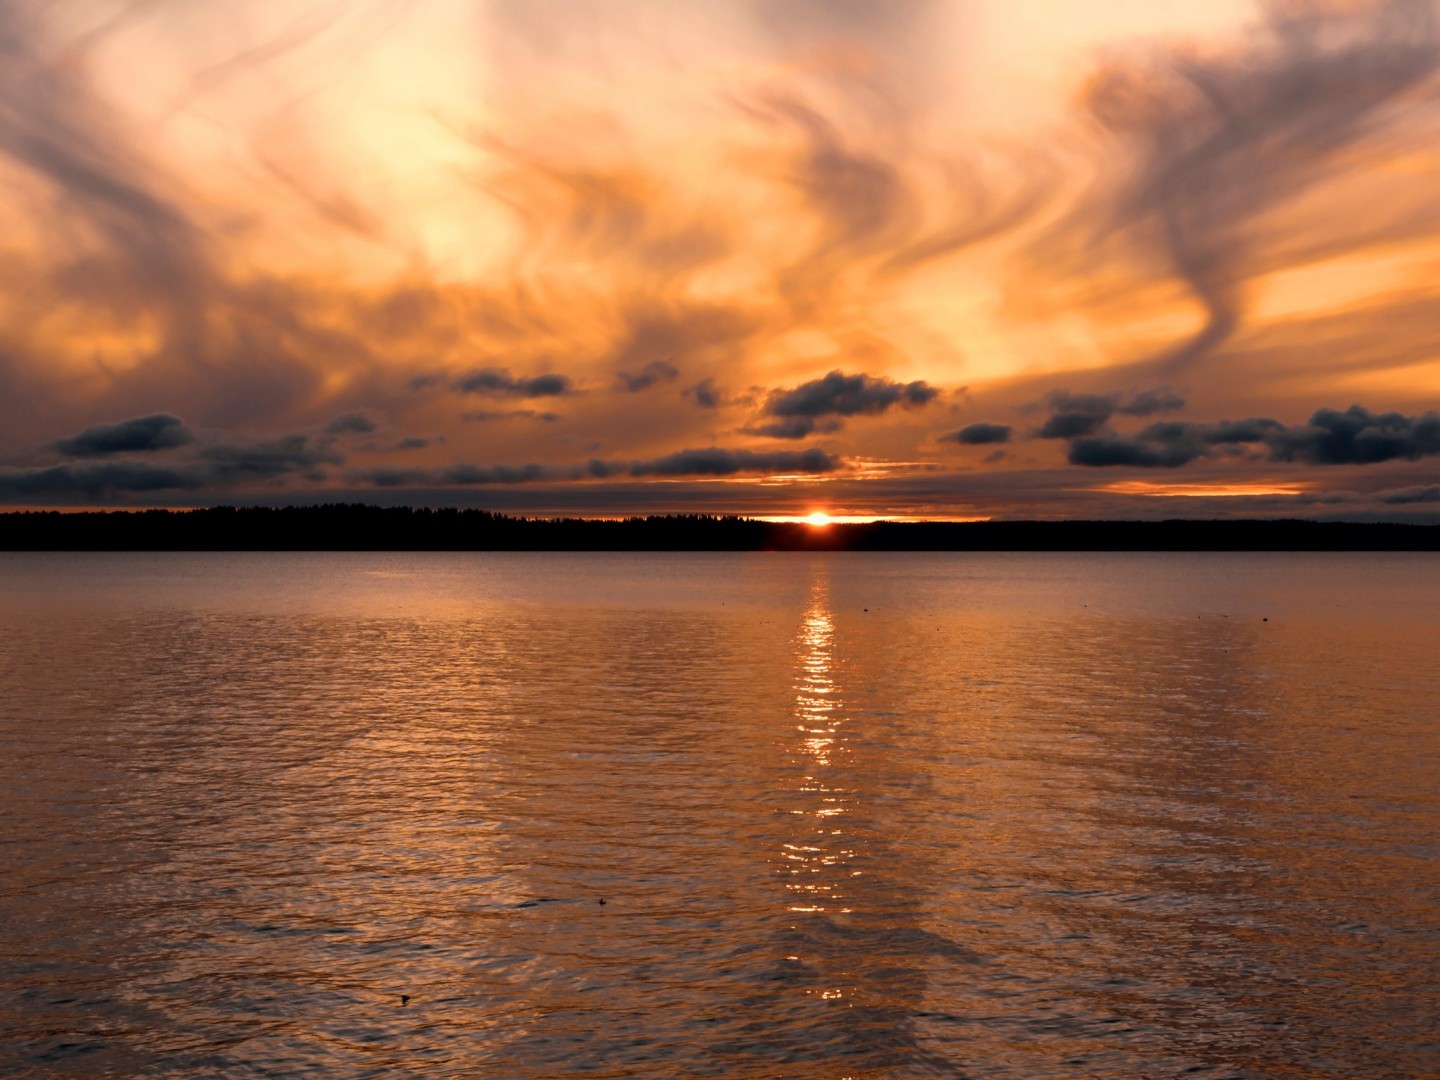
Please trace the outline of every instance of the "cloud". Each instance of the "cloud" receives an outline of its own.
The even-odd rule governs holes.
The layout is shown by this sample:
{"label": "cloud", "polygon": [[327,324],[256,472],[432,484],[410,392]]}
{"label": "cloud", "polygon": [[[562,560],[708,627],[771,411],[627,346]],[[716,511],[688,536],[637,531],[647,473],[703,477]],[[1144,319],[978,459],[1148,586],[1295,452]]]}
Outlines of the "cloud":
{"label": "cloud", "polygon": [[563,396],[573,392],[572,382],[569,377],[560,374],[548,373],[530,377],[514,377],[506,369],[491,368],[473,371],[457,378],[451,384],[457,392],[496,396],[508,396],[528,398]]}
{"label": "cloud", "polygon": [[446,468],[436,470],[383,467],[353,471],[348,474],[351,481],[386,488],[440,485],[462,487],[502,485],[518,485],[565,478],[566,473],[535,463],[514,466],[504,465],[482,466],[464,463]]}
{"label": "cloud", "polygon": [[1286,233],[1283,212],[1299,203],[1309,189],[1373,161],[1358,149],[1393,126],[1399,113],[1389,107],[1433,76],[1440,58],[1433,0],[1377,0],[1352,4],[1300,0],[1266,5],[1268,25],[1249,48],[1203,53],[1183,46],[1157,55],[1153,50],[1106,65],[1086,89],[1089,111],[1108,136],[1105,149],[1116,164],[1115,178],[1075,208],[1064,227],[1039,241],[1036,258],[1076,282],[1118,269],[1138,289],[1165,269],[1177,276],[1203,311],[1200,327],[1184,339],[1153,354],[1144,361],[1160,372],[1182,372],[1229,341],[1247,317],[1248,283],[1268,272],[1313,261],[1316,239],[1329,246],[1349,231],[1349,249],[1360,248],[1387,229],[1384,215],[1367,213],[1359,233],[1328,222],[1305,238]]}
{"label": "cloud", "polygon": [[442,483],[464,486],[498,484],[518,484],[542,480],[552,473],[541,465],[532,463],[519,466],[506,466],[502,465],[485,467],[469,464],[460,464],[440,472],[438,477]]}
{"label": "cloud", "polygon": [[1186,404],[1186,399],[1166,387],[1144,391],[1135,395],[1130,401],[1120,405],[1115,411],[1121,414],[1142,417],[1163,413],[1182,410]]}
{"label": "cloud", "polygon": [[527,409],[514,409],[512,410],[485,410],[469,411],[461,414],[461,419],[469,422],[486,423],[512,419],[530,419],[552,424],[561,420],[562,416],[553,412]]}
{"label": "cloud", "polygon": [[940,391],[923,381],[900,383],[887,378],[865,374],[847,375],[836,369],[820,379],[813,380],[793,389],[772,391],[767,398],[763,412],[777,421],[746,429],[751,433],[790,439],[802,438],[816,431],[832,431],[841,427],[840,417],[881,414],[896,406],[908,409],[922,407],[935,399]]}
{"label": "cloud", "polygon": [[726,401],[725,393],[717,387],[713,378],[706,378],[684,392],[688,395],[693,396],[698,406],[705,409],[717,409]]}
{"label": "cloud", "polygon": [[1048,439],[1068,439],[1088,435],[1104,426],[1117,409],[1121,395],[1117,392],[1102,394],[1073,394],[1063,389],[1049,394],[1046,401],[1053,410],[1052,414],[1035,433],[1036,437]]}
{"label": "cloud", "polygon": [[785,439],[801,439],[817,433],[826,434],[840,429],[843,425],[843,421],[833,418],[818,420],[810,417],[794,416],[766,423],[747,426],[743,430],[748,434]]}
{"label": "cloud", "polygon": [[1075,394],[1065,390],[1053,391],[1043,402],[1054,411],[1034,434],[1037,438],[1056,439],[1071,439],[1092,434],[1105,426],[1114,415],[1145,416],[1182,409],[1186,399],[1164,387],[1140,392],[1124,402],[1122,392]]}
{"label": "cloud", "polygon": [[1379,502],[1389,505],[1401,505],[1440,502],[1440,485],[1427,485],[1382,491],[1376,497]]}
{"label": "cloud", "polygon": [[1150,441],[1142,437],[1108,436],[1078,438],[1071,442],[1067,453],[1070,464],[1095,467],[1118,466],[1158,467],[1175,468],[1186,464],[1205,454],[1203,443],[1187,441],[1179,442]]}
{"label": "cloud", "polygon": [[1012,426],[986,422],[978,422],[969,425],[952,434],[941,437],[943,441],[953,441],[963,445],[984,445],[1006,443],[1010,441],[1013,431]]}
{"label": "cloud", "polygon": [[1103,436],[1078,438],[1071,442],[1067,456],[1071,464],[1096,467],[1119,465],[1176,468],[1200,458],[1214,456],[1217,452],[1235,454],[1243,445],[1263,443],[1280,436],[1286,431],[1285,425],[1269,418],[1252,418],[1239,421],[1227,420],[1212,424],[1180,422],[1158,422],[1128,436],[1109,434]]}
{"label": "cloud", "polygon": [[78,61],[84,45],[80,42],[67,62],[50,57],[42,44],[46,32],[24,4],[6,4],[0,12],[0,154],[28,170],[48,187],[55,208],[89,231],[105,252],[132,273],[161,292],[165,299],[191,298],[211,283],[212,274],[201,231],[192,221],[161,171],[124,143],[117,116],[87,86]]}
{"label": "cloud", "polygon": [[300,472],[312,478],[319,478],[318,467],[328,464],[339,465],[345,462],[345,455],[326,443],[312,443],[307,436],[299,434],[245,444],[209,446],[201,450],[199,456],[208,467],[214,483],[229,483],[250,479],[268,479]]}
{"label": "cloud", "polygon": [[610,461],[594,460],[578,466],[547,466],[539,464],[483,466],[465,463],[442,469],[402,469],[383,467],[350,472],[350,480],[380,487],[517,485],[528,483],[610,479],[616,477],[719,477],[746,474],[771,475],[820,475],[844,469],[844,460],[820,450],[762,452],[713,448],[689,449],[652,459],[631,461]]}
{"label": "cloud", "polygon": [[644,391],[663,381],[675,381],[679,376],[679,371],[674,365],[666,361],[655,361],[648,364],[637,373],[632,374],[624,371],[617,373],[619,387],[628,392],[635,393]]}
{"label": "cloud", "polygon": [[205,446],[186,461],[163,466],[130,459],[46,467],[0,469],[0,497],[73,495],[82,494],[97,498],[141,492],[197,490],[300,475],[310,479],[322,479],[321,465],[344,463],[346,457],[324,441],[314,442],[306,435],[293,435],[256,443]]}
{"label": "cloud", "polygon": [[393,451],[404,451],[428,448],[429,446],[446,442],[444,435],[428,437],[412,436],[404,437],[388,448]]}
{"label": "cloud", "polygon": [[633,476],[726,476],[744,473],[783,474],[824,474],[844,468],[843,460],[835,456],[814,448],[801,451],[762,452],[709,448],[705,449],[689,449],[648,461],[631,463],[629,473]]}
{"label": "cloud", "polygon": [[1067,453],[1071,464],[1099,467],[1119,465],[1175,468],[1201,458],[1242,453],[1245,446],[1263,444],[1271,462],[1299,462],[1316,465],[1363,465],[1440,455],[1440,415],[1432,411],[1412,418],[1396,412],[1377,414],[1357,405],[1343,411],[1319,409],[1306,424],[1288,426],[1268,417],[1208,424],[1173,422],[1155,423],[1134,434],[1074,438]]}
{"label": "cloud", "polygon": [[1399,459],[1411,460],[1440,454],[1440,414],[1430,411],[1416,417],[1408,417],[1396,412],[1375,414],[1357,404],[1342,412],[1330,409],[1317,410],[1307,426],[1288,429],[1270,440],[1271,458],[1277,461],[1299,461],[1315,464],[1370,464]]}
{"label": "cloud", "polygon": [[121,453],[150,452],[176,448],[194,442],[194,436],[179,417],[165,413],[157,413],[110,424],[93,426],[71,437],[58,440],[51,445],[60,453],[72,457],[98,457]]}
{"label": "cloud", "polygon": [[109,462],[62,465],[44,468],[0,468],[0,498],[28,497],[82,494],[93,498],[108,497],[127,493],[198,489],[213,482],[208,471],[191,467],[158,466],[147,462],[115,461]]}
{"label": "cloud", "polygon": [[358,412],[347,412],[332,419],[324,429],[325,433],[331,435],[372,433],[378,429],[374,421],[362,413]]}

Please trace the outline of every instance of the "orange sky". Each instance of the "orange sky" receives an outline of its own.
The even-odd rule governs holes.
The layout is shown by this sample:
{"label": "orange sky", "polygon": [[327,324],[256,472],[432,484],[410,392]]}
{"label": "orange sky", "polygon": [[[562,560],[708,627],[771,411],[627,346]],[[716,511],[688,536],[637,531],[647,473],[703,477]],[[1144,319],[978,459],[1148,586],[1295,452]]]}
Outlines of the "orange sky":
{"label": "orange sky", "polygon": [[0,237],[0,504],[166,505],[344,500],[473,505],[535,513],[721,512],[966,518],[1260,514],[1429,520],[1440,515],[1440,315],[1433,292],[1440,261],[1440,32],[1433,0],[1172,3],[1132,0],[724,0],[700,6],[650,0],[102,3],[8,3],[0,13]]}

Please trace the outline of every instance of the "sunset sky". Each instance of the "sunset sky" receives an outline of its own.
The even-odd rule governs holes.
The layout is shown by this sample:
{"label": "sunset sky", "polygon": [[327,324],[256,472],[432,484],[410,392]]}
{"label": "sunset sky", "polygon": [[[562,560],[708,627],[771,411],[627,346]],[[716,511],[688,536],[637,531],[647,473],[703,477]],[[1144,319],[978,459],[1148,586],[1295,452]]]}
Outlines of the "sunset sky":
{"label": "sunset sky", "polygon": [[0,506],[168,506],[335,501],[473,506],[538,515],[680,512],[921,517],[1305,516],[1440,521],[1440,6],[1433,0],[1184,0],[239,0],[225,5],[188,0],[11,0],[0,12]]}

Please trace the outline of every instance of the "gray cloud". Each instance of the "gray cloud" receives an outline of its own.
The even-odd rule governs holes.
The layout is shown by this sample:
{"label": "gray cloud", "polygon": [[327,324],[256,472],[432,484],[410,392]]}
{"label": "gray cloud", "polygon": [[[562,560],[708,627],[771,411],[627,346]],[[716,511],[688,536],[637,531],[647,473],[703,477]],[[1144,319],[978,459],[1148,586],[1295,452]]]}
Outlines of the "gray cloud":
{"label": "gray cloud", "polygon": [[545,466],[534,463],[516,466],[460,464],[439,470],[379,468],[350,472],[350,480],[388,488],[427,485],[481,486],[631,477],[732,476],[742,474],[786,474],[819,475],[844,469],[844,460],[820,450],[762,452],[713,448],[689,449],[654,459],[625,462],[594,460],[579,466]]}
{"label": "gray cloud", "polygon": [[123,453],[166,450],[186,445],[194,441],[194,436],[179,417],[165,413],[157,413],[110,424],[93,426],[71,437],[58,440],[51,446],[60,453],[72,457],[97,457]]}
{"label": "gray cloud", "polygon": [[717,387],[713,378],[706,378],[687,390],[686,393],[693,396],[698,406],[705,409],[717,409],[725,402],[724,392]]}
{"label": "gray cloud", "polygon": [[1072,464],[1097,467],[1117,465],[1176,468],[1202,457],[1214,456],[1217,452],[1232,455],[1243,445],[1268,442],[1283,435],[1287,428],[1279,422],[1265,417],[1237,421],[1223,421],[1213,424],[1178,422],[1163,422],[1152,424],[1134,435],[1125,436],[1112,434],[1074,439],[1070,444],[1068,458]]}
{"label": "gray cloud", "polygon": [[460,464],[439,472],[440,482],[463,486],[497,484],[515,484],[537,481],[553,474],[543,466],[531,463],[519,466],[478,466],[471,464]]}
{"label": "gray cloud", "polygon": [[1066,390],[1057,390],[1048,395],[1043,401],[1053,412],[1035,433],[1035,437],[1050,439],[1070,439],[1091,435],[1105,426],[1114,415],[1147,416],[1183,408],[1186,400],[1168,388],[1164,387],[1140,392],[1125,402],[1120,392],[1074,394]]}
{"label": "gray cloud", "polygon": [[562,416],[553,412],[527,409],[516,409],[512,410],[480,410],[461,413],[461,420],[480,423],[486,423],[512,419],[529,419],[547,423],[554,423],[561,420]]}
{"label": "gray cloud", "polygon": [[328,464],[339,465],[345,462],[345,455],[326,443],[314,443],[305,435],[290,435],[271,440],[246,444],[209,446],[200,451],[200,457],[207,465],[215,483],[227,483],[249,479],[268,479],[295,473],[315,477],[320,466]]}
{"label": "gray cloud", "polygon": [[462,487],[523,484],[564,478],[568,474],[533,463],[515,466],[501,465],[485,466],[464,463],[436,470],[383,467],[355,471],[349,474],[350,480],[383,488],[408,487],[419,485],[441,485]]}
{"label": "gray cloud", "polygon": [[1035,433],[1036,437],[1050,439],[1068,439],[1088,435],[1105,425],[1117,409],[1121,395],[1117,392],[1102,394],[1073,394],[1063,389],[1047,395],[1046,402],[1053,410],[1052,414]]}
{"label": "gray cloud", "polygon": [[761,452],[715,448],[689,449],[649,461],[632,463],[628,472],[633,476],[726,476],[741,473],[766,473],[823,474],[843,468],[843,461],[835,456],[814,448],[801,451]]}
{"label": "gray cloud", "polygon": [[663,381],[675,381],[679,376],[679,371],[674,365],[666,361],[655,361],[648,364],[637,373],[631,373],[623,371],[617,373],[619,387],[628,392],[635,393],[644,391]]}
{"label": "gray cloud", "polygon": [[208,470],[186,467],[158,466],[147,462],[114,461],[96,463],[68,464],[44,468],[0,468],[0,498],[70,495],[85,495],[93,498],[108,497],[134,492],[152,492],[170,490],[194,490],[208,485],[214,480]]}
{"label": "gray cloud", "polygon": [[189,491],[299,475],[312,479],[323,479],[320,466],[342,464],[346,458],[325,441],[314,442],[306,435],[293,435],[256,443],[206,446],[187,461],[163,466],[130,459],[46,467],[0,469],[0,497],[85,495],[96,498],[159,491]]}
{"label": "gray cloud", "polygon": [[820,379],[813,380],[793,389],[772,391],[766,401],[763,412],[776,421],[746,429],[751,433],[781,438],[799,439],[816,431],[832,431],[841,427],[840,417],[881,414],[896,406],[908,409],[922,407],[935,399],[940,391],[923,381],[901,383],[885,378],[865,374],[847,375],[836,369]]}
{"label": "gray cloud", "polygon": [[563,396],[572,392],[573,388],[570,378],[553,372],[530,377],[514,377],[505,369],[489,368],[473,371],[454,380],[451,385],[457,392],[496,396],[508,396],[529,398]]}
{"label": "gray cloud", "polygon": [[325,427],[325,433],[330,435],[353,434],[364,434],[371,433],[377,430],[377,424],[362,412],[347,412],[332,419]]}
{"label": "gray cloud", "polygon": [[840,429],[843,425],[843,421],[833,418],[818,420],[809,417],[795,416],[760,424],[748,426],[742,430],[749,434],[785,439],[802,439],[814,434],[826,434]]}
{"label": "gray cloud", "polygon": [[1440,485],[1429,485],[1427,486],[1416,486],[1380,492],[1376,497],[1379,502],[1389,505],[1401,505],[1440,502]]}
{"label": "gray cloud", "polygon": [[1162,387],[1137,393],[1131,400],[1118,406],[1116,412],[1121,414],[1141,417],[1182,410],[1186,404],[1186,399],[1167,387]]}
{"label": "gray cloud", "polygon": [[953,441],[963,445],[983,445],[1005,443],[1010,441],[1013,431],[1012,426],[986,422],[978,422],[969,425],[949,435],[942,436],[942,441]]}
{"label": "gray cloud", "polygon": [[1263,444],[1269,461],[1330,465],[1362,465],[1440,455],[1440,415],[1432,411],[1413,418],[1394,412],[1377,414],[1357,405],[1343,411],[1319,409],[1306,424],[1288,426],[1267,417],[1207,424],[1176,422],[1155,423],[1132,435],[1107,435],[1073,438],[1067,455],[1072,464],[1098,467],[1120,465],[1175,468],[1205,457],[1242,454],[1244,446]]}
{"label": "gray cloud", "polygon": [[1097,467],[1118,466],[1159,467],[1175,468],[1187,464],[1206,453],[1203,441],[1166,442],[1148,440],[1140,436],[1107,435],[1096,437],[1082,437],[1070,442],[1067,459],[1074,465]]}
{"label": "gray cloud", "polygon": [[924,406],[938,396],[938,391],[921,380],[903,384],[885,378],[861,374],[847,376],[836,369],[821,379],[811,381],[791,390],[772,392],[765,410],[771,415],[816,417],[826,415],[871,415],[881,413],[898,404],[908,407]]}
{"label": "gray cloud", "polygon": [[1440,415],[1433,411],[1410,418],[1396,412],[1375,414],[1357,404],[1342,412],[1326,409],[1317,410],[1307,426],[1290,428],[1269,440],[1272,459],[1278,461],[1299,461],[1315,464],[1370,464],[1397,459],[1416,459],[1440,454]]}

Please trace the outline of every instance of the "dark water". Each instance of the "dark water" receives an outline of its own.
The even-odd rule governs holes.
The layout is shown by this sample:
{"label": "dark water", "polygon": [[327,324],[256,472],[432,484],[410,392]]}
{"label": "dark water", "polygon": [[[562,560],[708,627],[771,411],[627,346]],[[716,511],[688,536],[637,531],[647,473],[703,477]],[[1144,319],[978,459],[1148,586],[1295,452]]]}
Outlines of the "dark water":
{"label": "dark water", "polygon": [[0,1073],[7,1076],[986,1077],[1412,1077],[1440,1075],[1440,566],[1436,556],[787,555],[0,555]]}

